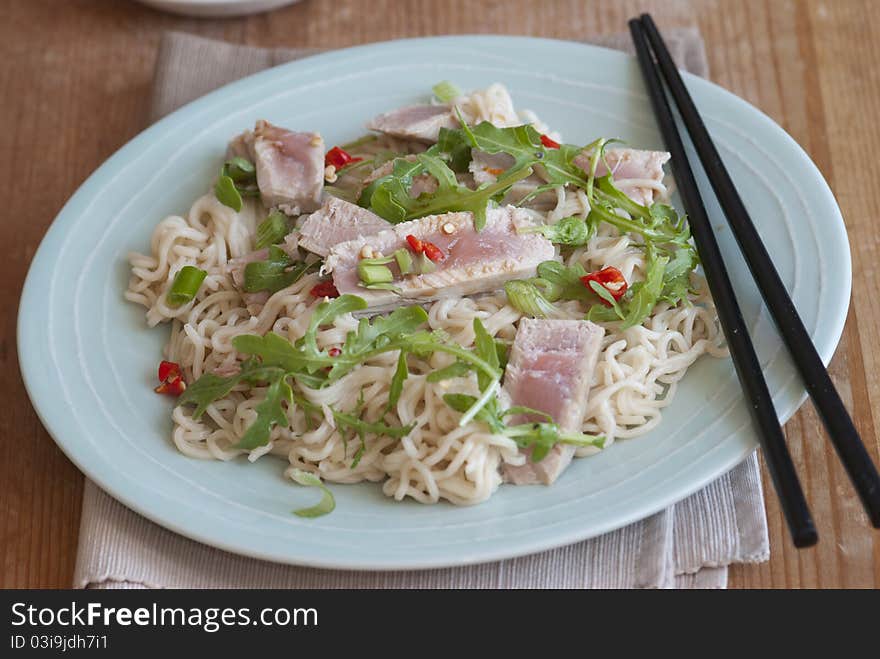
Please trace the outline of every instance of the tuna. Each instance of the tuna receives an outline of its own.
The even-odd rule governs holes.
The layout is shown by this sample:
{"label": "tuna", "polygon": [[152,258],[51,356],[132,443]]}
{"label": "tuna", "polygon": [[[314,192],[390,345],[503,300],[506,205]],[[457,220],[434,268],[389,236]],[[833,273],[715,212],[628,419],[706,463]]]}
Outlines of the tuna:
{"label": "tuna", "polygon": [[[608,149],[605,153],[606,164],[600,160],[596,172],[597,176],[605,176],[610,171],[617,187],[632,200],[642,205],[649,206],[654,202],[656,192],[661,189],[664,175],[663,166],[670,158],[670,154],[666,152],[629,149]],[[589,174],[592,153],[584,151],[574,159],[574,163]]]}
{"label": "tuna", "polygon": [[474,180],[477,185],[481,185],[487,183],[494,183],[499,175],[511,167],[514,163],[514,157],[506,153],[489,154],[477,149],[473,149],[472,154],[472,160],[469,166],[469,171],[473,174]]}
{"label": "tuna", "polygon": [[391,227],[388,222],[370,211],[354,204],[335,197],[328,197],[320,209],[305,218],[300,227],[298,245],[323,257],[328,255],[331,248],[337,244],[351,240],[361,236],[369,236]]}
{"label": "tuna", "polygon": [[278,207],[290,214],[314,211],[320,206],[324,177],[324,141],[318,133],[290,131],[261,120],[256,123],[254,131],[245,131],[230,142],[227,151],[228,156],[243,156],[255,163],[257,182],[263,203],[269,207]]}
{"label": "tuna", "polygon": [[381,132],[394,137],[415,140],[428,143],[433,143],[437,142],[441,128],[458,128],[459,124],[450,105],[416,105],[399,108],[379,115],[367,123],[366,127],[370,130]]}
{"label": "tuna", "polygon": [[[505,372],[503,390],[513,405],[522,405],[550,415],[563,432],[580,432],[587,406],[588,396],[604,333],[601,327],[589,321],[577,320],[545,320],[524,318],[520,321]],[[571,461],[576,447],[558,443],[540,462],[532,462],[530,458],[521,466],[504,465],[503,472],[506,480],[515,484],[552,484]],[[524,423],[535,419],[520,416],[511,420],[512,423]]]}
{"label": "tuna", "polygon": [[[479,233],[475,230],[472,213],[458,212],[429,216],[400,224],[371,236],[362,236],[333,247],[325,262],[325,270],[332,273],[334,283],[339,292],[358,295],[367,301],[370,314],[407,304],[427,302],[443,298],[463,296],[499,290],[507,280],[534,276],[538,264],[554,257],[554,248],[551,242],[537,233],[519,234],[516,227],[531,223],[527,212],[513,207],[488,209],[486,226]],[[393,263],[388,266],[392,270],[396,291],[366,289],[360,283],[357,266],[362,254],[383,254],[389,256],[397,249],[410,249],[406,237],[411,235],[420,240],[431,242],[441,250],[445,257],[432,272],[402,276]]]}

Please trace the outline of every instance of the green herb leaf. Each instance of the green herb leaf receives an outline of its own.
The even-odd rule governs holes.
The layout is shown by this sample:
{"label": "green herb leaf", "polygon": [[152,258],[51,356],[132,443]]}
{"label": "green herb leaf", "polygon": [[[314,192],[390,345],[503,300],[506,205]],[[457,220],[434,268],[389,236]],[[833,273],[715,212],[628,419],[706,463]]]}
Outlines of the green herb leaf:
{"label": "green herb leaf", "polygon": [[[365,189],[358,203],[368,206],[372,211],[392,223],[397,223],[429,215],[460,211],[473,213],[475,228],[479,231],[485,226],[487,206],[493,198],[509,189],[514,183],[528,176],[531,172],[530,167],[509,171],[493,183],[484,185],[476,190],[472,190],[458,183],[454,172],[444,160],[430,151],[418,155],[415,164],[403,158],[396,159],[392,174],[379,179]],[[414,176],[427,172],[438,180],[438,189],[432,193],[424,193],[414,199],[409,192]]]}
{"label": "green herb leaf", "polygon": [[389,389],[389,397],[387,409],[390,410],[396,407],[402,393],[405,380],[408,378],[409,373],[407,363],[407,352],[401,351],[399,355],[396,368]]}
{"label": "green herb leaf", "polygon": [[286,252],[276,245],[270,245],[268,258],[263,261],[257,261],[246,264],[244,275],[244,291],[249,292],[267,291],[274,293],[290,286],[307,273],[316,271],[320,268],[321,262],[317,261],[309,263],[304,260],[295,261]]}
{"label": "green herb leaf", "polygon": [[266,397],[254,408],[258,417],[253,421],[235,447],[249,450],[266,445],[269,441],[272,428],[276,425],[287,427],[289,423],[285,409],[281,403],[285,402],[292,403],[293,397],[292,391],[284,376],[276,378],[270,383],[266,393]]}
{"label": "green herb leaf", "polygon": [[473,371],[472,367],[468,364],[459,361],[455,361],[447,367],[434,371],[427,375],[426,381],[433,383],[465,376]]}
{"label": "green herb leaf", "polygon": [[623,327],[626,328],[641,324],[651,313],[658,302],[663,289],[665,269],[669,258],[663,257],[649,258],[648,269],[645,280],[636,284],[632,290],[632,295],[627,304]]}
{"label": "green herb leaf", "polygon": [[[473,327],[475,335],[475,353],[488,364],[497,369],[499,365],[498,353],[496,347],[494,339],[490,336],[479,318],[473,318]],[[478,372],[478,385],[481,391],[485,389],[494,378],[484,372]]]}
{"label": "green herb leaf", "polygon": [[291,476],[294,481],[301,485],[320,488],[322,492],[322,497],[319,503],[314,506],[293,511],[296,515],[306,518],[314,518],[328,514],[335,509],[335,500],[333,494],[324,484],[318,476],[300,469],[295,469],[291,472]]}
{"label": "green herb leaf", "polygon": [[608,289],[598,282],[590,279],[589,284],[590,289],[599,297],[607,303],[607,308],[611,308],[617,315],[620,319],[624,319],[625,317],[617,301]]}
{"label": "green herb leaf", "polygon": [[585,246],[596,230],[594,226],[577,216],[570,216],[560,220],[554,225],[543,225],[519,229],[517,233],[539,233],[555,244],[570,246]]}

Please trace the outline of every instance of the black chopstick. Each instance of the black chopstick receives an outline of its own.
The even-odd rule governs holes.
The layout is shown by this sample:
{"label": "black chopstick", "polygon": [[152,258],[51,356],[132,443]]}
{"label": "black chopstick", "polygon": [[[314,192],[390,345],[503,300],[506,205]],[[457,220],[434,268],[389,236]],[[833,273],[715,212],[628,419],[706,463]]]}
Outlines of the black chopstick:
{"label": "black chopstick", "polygon": [[818,536],[780,426],[772,400],[717,243],[712,230],[667,99],[640,21],[634,18],[629,24],[637,56],[658,124],[671,157],[671,162],[695,243],[739,380],[748,402],[753,422],[758,431],[766,462],[795,546],[804,547],[816,544]]}
{"label": "black chopstick", "polygon": [[873,526],[880,529],[880,476],[815,347],[754,225],[652,18],[649,14],[642,14],[641,21],[660,68],[725,215],[758,288],[826,428],[830,439],[859,496]]}

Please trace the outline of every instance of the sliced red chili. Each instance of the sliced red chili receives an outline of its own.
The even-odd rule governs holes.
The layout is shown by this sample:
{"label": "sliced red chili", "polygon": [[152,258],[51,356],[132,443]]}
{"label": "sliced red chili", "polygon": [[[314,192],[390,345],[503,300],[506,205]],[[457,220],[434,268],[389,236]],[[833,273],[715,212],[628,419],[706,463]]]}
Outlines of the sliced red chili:
{"label": "sliced red chili", "polygon": [[501,168],[486,168],[484,171],[492,175],[497,176],[503,173],[505,170]]}
{"label": "sliced red chili", "polygon": [[328,355],[331,357],[335,357],[339,356],[342,352],[340,348],[336,347],[331,347],[328,351]]}
{"label": "sliced red chili", "polygon": [[171,376],[153,390],[157,393],[176,397],[184,392],[186,388],[186,384],[182,377],[178,376]]}
{"label": "sliced red chili", "polygon": [[[582,283],[590,289],[590,281],[595,281],[608,291],[614,300],[617,301],[627,292],[628,284],[622,274],[617,268],[609,266],[598,271],[593,272],[581,277]],[[600,302],[604,305],[610,307],[611,303],[604,299],[600,298]]]}
{"label": "sliced red chili", "polygon": [[160,382],[165,382],[171,377],[180,377],[181,373],[180,367],[178,363],[162,360],[158,368],[158,378]]}
{"label": "sliced red chili", "polygon": [[337,171],[350,164],[363,160],[363,158],[357,157],[353,157],[340,147],[335,146],[329,150],[325,156],[325,166],[331,166],[335,167]]}
{"label": "sliced red chili", "polygon": [[445,258],[444,252],[437,246],[430,242],[423,241],[423,252],[428,259],[435,263],[442,262]]}
{"label": "sliced red chili", "polygon": [[417,254],[423,254],[433,262],[438,263],[443,261],[446,256],[440,248],[428,241],[423,241],[412,235],[407,235],[406,240],[413,252]]}
{"label": "sliced red chili", "polygon": [[310,293],[313,297],[320,298],[326,297],[331,298],[339,297],[339,293],[332,281],[328,280],[329,281],[320,282],[311,289]]}
{"label": "sliced red chili", "polygon": [[553,149],[559,149],[561,145],[543,133],[540,137],[541,142],[546,148]]}

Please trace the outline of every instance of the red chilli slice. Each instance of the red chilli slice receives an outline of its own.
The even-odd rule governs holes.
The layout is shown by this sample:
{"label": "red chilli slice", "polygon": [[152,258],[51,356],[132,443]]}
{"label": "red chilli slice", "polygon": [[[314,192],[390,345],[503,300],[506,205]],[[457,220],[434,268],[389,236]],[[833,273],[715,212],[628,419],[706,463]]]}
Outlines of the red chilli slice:
{"label": "red chilli slice", "polygon": [[544,134],[543,133],[540,137],[541,142],[546,148],[553,149],[559,149],[561,145]]}
{"label": "red chilli slice", "polygon": [[364,160],[359,157],[355,158],[353,157],[340,147],[335,146],[329,150],[325,156],[325,166],[333,166],[337,171],[350,164]]}
{"label": "red chilli slice", "polygon": [[321,298],[326,297],[331,298],[335,298],[339,297],[339,293],[332,281],[327,281],[321,282],[314,286],[310,291],[310,295],[317,298]]}
{"label": "red chilli slice", "polygon": [[434,244],[428,241],[423,241],[410,234],[406,236],[406,241],[414,253],[419,254],[423,254],[430,260],[435,263],[442,262],[446,257],[445,253],[438,247]]}
{"label": "red chilli slice", "polygon": [[[617,268],[609,266],[598,271],[593,272],[581,277],[581,281],[586,287],[590,288],[590,282],[595,281],[608,291],[614,300],[617,301],[627,292],[628,284],[622,274]],[[612,307],[611,303],[604,299],[600,298],[600,302],[607,307]]]}
{"label": "red chilli slice", "polygon": [[178,363],[162,360],[158,368],[158,377],[161,384],[153,390],[157,393],[175,397],[183,393],[186,388],[186,384],[182,376],[180,367]]}
{"label": "red chilli slice", "polygon": [[158,368],[158,378],[160,382],[164,382],[173,376],[174,377],[180,377],[181,373],[180,367],[178,363],[162,360]]}

